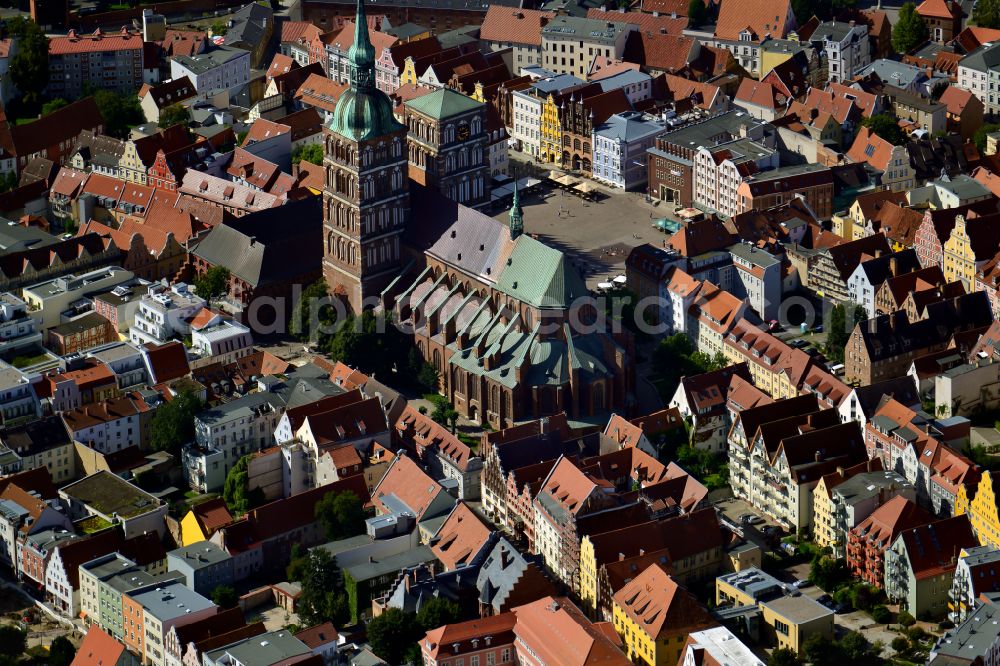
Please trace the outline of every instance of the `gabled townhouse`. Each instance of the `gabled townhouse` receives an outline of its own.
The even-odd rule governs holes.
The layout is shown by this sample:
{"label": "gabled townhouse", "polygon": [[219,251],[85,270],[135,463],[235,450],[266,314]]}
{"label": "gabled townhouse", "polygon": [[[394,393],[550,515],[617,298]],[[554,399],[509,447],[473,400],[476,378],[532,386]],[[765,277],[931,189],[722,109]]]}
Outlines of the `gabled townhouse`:
{"label": "gabled townhouse", "polygon": [[981,101],[984,106],[986,116],[991,117],[995,116],[1000,108],[1000,100],[996,93],[996,86],[1000,78],[1000,49],[995,42],[987,42],[971,51],[959,62],[958,71],[958,87],[968,90]]}
{"label": "gabled townhouse", "polygon": [[796,20],[789,2],[767,3],[755,0],[742,3],[736,3],[726,7],[724,3],[720,6],[718,18],[715,27],[713,45],[730,51],[746,71],[755,75],[761,72],[761,59],[760,45],[768,39],[784,39],[796,26]]}
{"label": "gabled townhouse", "polygon": [[876,293],[875,300],[875,312],[870,316],[878,316],[904,309],[908,297],[913,293],[937,287],[942,287],[945,283],[943,272],[938,265],[933,265],[888,277]]}
{"label": "gabled townhouse", "polygon": [[80,442],[90,448],[105,454],[121,450],[129,446],[139,446],[145,448],[149,441],[152,416],[150,406],[140,397],[124,396],[89,405],[84,405],[60,414],[75,442]]}
{"label": "gabled townhouse", "polygon": [[921,263],[922,267],[938,266],[943,268],[944,258],[944,244],[949,240],[956,221],[957,216],[962,215],[967,221],[976,217],[989,215],[997,213],[997,202],[989,199],[951,209],[933,210],[927,210],[924,214],[924,219],[916,231],[914,239],[914,245]]}
{"label": "gabled townhouse", "polygon": [[404,442],[415,444],[419,459],[429,466],[436,478],[454,480],[458,485],[458,498],[466,500],[478,500],[481,496],[481,474],[483,467],[483,460],[446,428],[411,406],[407,406],[395,425],[398,436]]}
{"label": "gabled townhouse", "polygon": [[880,506],[894,497],[902,496],[912,501],[916,501],[916,491],[912,484],[897,472],[883,471],[880,459],[875,458],[824,476],[813,491],[814,517],[813,537],[817,544],[830,548],[834,557],[843,558],[846,554],[847,534]]}
{"label": "gabled townhouse", "polygon": [[986,471],[980,477],[977,483],[959,489],[955,510],[955,515],[967,515],[980,544],[1000,551],[1000,513],[998,509],[997,497],[999,492],[997,488],[1000,477],[996,472]]}
{"label": "gabled townhouse", "polygon": [[861,261],[866,258],[877,258],[890,253],[890,248],[884,234],[879,233],[874,235],[828,247],[809,253],[807,262],[808,274],[806,283],[811,290],[824,297],[838,303],[847,302],[853,295],[848,284]]}
{"label": "gabled townhouse", "polygon": [[148,585],[131,591],[122,595],[122,608],[124,620],[123,642],[142,657],[143,663],[155,666],[165,666],[164,639],[172,627],[197,622],[216,614],[220,610],[213,602],[189,588],[182,581],[173,581],[168,583]]}
{"label": "gabled townhouse", "polygon": [[45,598],[55,611],[67,617],[77,617],[80,609],[80,587],[79,568],[82,564],[116,551],[121,546],[122,538],[116,530],[110,529],[80,539],[60,542],[56,544],[46,565],[44,581]]}
{"label": "gabled townhouse", "polygon": [[454,506],[430,541],[431,550],[443,566],[445,571],[453,571],[461,568],[478,566],[484,562],[494,543],[496,534],[492,529],[481,521],[465,502],[459,501]]}
{"label": "gabled townhouse", "polygon": [[931,426],[929,417],[905,406],[891,397],[883,402],[865,427],[865,443],[870,458],[881,458],[884,469],[897,471],[915,486],[917,494],[916,501],[928,507],[937,515],[946,517],[960,512],[963,503],[962,496],[971,497],[974,490],[981,483],[979,469],[972,461],[949,447],[930,434]]}
{"label": "gabled townhouse", "polygon": [[745,319],[740,319],[725,338],[723,353],[731,363],[745,362],[748,366],[755,386],[775,400],[793,397],[799,395],[804,380],[814,361],[810,355],[799,349],[794,348]]}
{"label": "gabled townhouse", "polygon": [[949,609],[949,593],[952,587],[957,566],[956,554],[978,544],[967,516],[961,515],[948,518],[906,530],[899,534],[885,554],[885,570],[884,589],[888,598],[913,615],[935,618],[945,618]]}
{"label": "gabled townhouse", "polygon": [[882,172],[881,184],[895,191],[905,191],[912,188],[916,185],[916,173],[911,165],[905,146],[895,146],[872,132],[866,127],[862,127],[845,155],[853,162],[866,163]]}
{"label": "gabled townhouse", "polygon": [[848,533],[846,553],[846,561],[851,573],[871,585],[884,589],[886,576],[885,555],[901,532],[933,522],[933,517],[929,512],[902,496],[897,496],[884,504]]}
{"label": "gabled townhouse", "polygon": [[985,107],[982,101],[969,90],[965,90],[953,85],[949,85],[938,100],[946,106],[946,127],[949,132],[956,132],[966,139],[971,139],[977,130],[983,123]]}
{"label": "gabled townhouse", "polygon": [[[845,375],[848,381],[873,382],[905,375],[913,360],[921,356],[952,347],[956,335],[987,328],[992,321],[992,311],[986,294],[975,292],[928,304],[926,318],[911,322],[905,313],[899,311],[885,315],[881,315],[855,325],[845,349]],[[941,323],[951,322],[946,326]]]}
{"label": "gabled townhouse", "polygon": [[[799,413],[800,408],[809,409],[818,402],[811,395],[812,400],[799,401],[793,398],[787,407],[779,402],[745,411],[733,429],[738,438],[730,444],[730,468],[737,470],[738,481],[732,484],[735,493],[793,531],[801,531],[813,523],[813,490],[824,475],[839,468],[848,468],[866,459],[862,433],[856,423],[841,423],[837,411],[829,409]],[[743,429],[748,424],[757,426],[745,444],[741,441]],[[770,415],[782,415],[777,420]]]}
{"label": "gabled townhouse", "polygon": [[660,565],[652,564],[642,571],[615,594],[613,601],[614,628],[622,639],[624,652],[633,660],[645,659],[652,663],[673,663],[679,659],[685,641],[690,633],[714,627],[717,623],[695,596],[681,586]]}
{"label": "gabled townhouse", "polygon": [[496,51],[512,48],[512,61],[515,73],[524,67],[542,65],[542,47],[541,32],[543,27],[556,16],[554,12],[509,7],[501,5],[491,5],[487,11],[481,26],[479,38],[488,45],[491,50]]}
{"label": "gabled townhouse", "polygon": [[446,514],[451,511],[455,504],[455,498],[450,495],[445,488],[423,471],[412,459],[405,455],[399,455],[393,461],[372,494],[372,501],[379,516],[391,517],[406,514],[411,515],[417,524]]}
{"label": "gabled townhouse", "polygon": [[687,320],[686,332],[696,350],[712,357],[723,353],[723,344],[726,337],[737,323],[741,321],[747,309],[747,302],[707,281],[706,280],[686,312]]}
{"label": "gabled townhouse", "polygon": [[691,442],[696,448],[716,452],[724,452],[728,447],[728,436],[737,414],[741,411],[772,402],[768,395],[754,386],[748,365],[742,362],[715,371],[682,378],[669,406],[678,409],[680,415],[689,421],[692,427]]}
{"label": "gabled townhouse", "polygon": [[876,249],[877,256],[862,260],[857,266],[847,281],[847,285],[850,301],[864,308],[869,318],[876,316],[876,295],[885,282],[892,278],[918,270],[920,266],[915,250],[909,249],[900,252],[886,253],[880,253]]}
{"label": "gabled townhouse", "polygon": [[722,528],[717,516],[711,508],[703,508],[680,516],[654,519],[625,526],[615,526],[602,532],[585,535],[580,544],[580,597],[586,608],[606,621],[613,621],[613,597],[637,572],[631,568],[653,564],[663,567],[682,585],[694,585],[716,577],[722,569],[725,552],[730,533]]}
{"label": "gabled townhouse", "polygon": [[138,657],[126,649],[124,645],[99,628],[91,628],[85,635],[73,663],[77,666],[139,666],[141,662]]}

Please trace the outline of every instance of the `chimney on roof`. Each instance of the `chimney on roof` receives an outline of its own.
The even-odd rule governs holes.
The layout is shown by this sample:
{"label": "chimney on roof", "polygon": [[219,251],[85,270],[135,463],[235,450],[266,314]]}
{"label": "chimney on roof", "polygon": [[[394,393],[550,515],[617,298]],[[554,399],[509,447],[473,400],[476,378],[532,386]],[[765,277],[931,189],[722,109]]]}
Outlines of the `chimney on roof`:
{"label": "chimney on roof", "polygon": [[624,553],[620,552],[619,551],[618,557],[618,561],[623,561],[625,558]]}
{"label": "chimney on roof", "polygon": [[511,559],[509,552],[505,546],[501,546],[500,554],[501,568],[506,569],[510,565]]}
{"label": "chimney on roof", "polygon": [[890,257],[889,265],[890,275],[894,277],[899,275],[898,270],[898,260],[896,256]]}

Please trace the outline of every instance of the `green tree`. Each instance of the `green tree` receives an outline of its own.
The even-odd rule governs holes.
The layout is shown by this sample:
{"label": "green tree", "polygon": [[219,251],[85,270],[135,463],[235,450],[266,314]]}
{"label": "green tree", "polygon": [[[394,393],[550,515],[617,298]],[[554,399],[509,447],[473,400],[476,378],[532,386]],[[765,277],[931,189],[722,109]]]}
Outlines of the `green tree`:
{"label": "green tree", "polygon": [[894,145],[901,145],[905,142],[906,138],[904,133],[900,127],[896,118],[886,113],[879,113],[863,120],[862,124],[875,134]]}
{"label": "green tree", "polygon": [[906,611],[900,611],[897,615],[897,623],[904,627],[909,627],[913,626],[917,622],[913,615]]}
{"label": "green tree", "polygon": [[904,55],[928,40],[928,29],[924,20],[916,11],[916,5],[912,2],[904,3],[899,12],[897,21],[893,27],[892,34],[892,44],[895,51]]}
{"label": "green tree", "polygon": [[302,588],[297,607],[297,613],[303,626],[311,626],[329,621],[337,625],[345,624],[350,618],[346,595],[343,588],[343,580],[335,559],[328,551],[322,548],[316,548],[309,551],[308,555],[295,557],[289,567],[289,578],[298,581]]}
{"label": "green tree", "polygon": [[816,633],[809,636],[803,644],[802,649],[807,661],[813,666],[835,666],[836,662],[840,658],[838,646],[832,640],[821,634]]}
{"label": "green tree", "polygon": [[230,273],[229,269],[223,266],[213,266],[207,270],[204,274],[195,279],[193,285],[198,296],[207,300],[213,299],[223,295],[228,292],[228,284]]}
{"label": "green tree", "polygon": [[0,176],[0,192],[7,192],[17,187],[20,182],[16,173],[12,171],[10,171]]}
{"label": "green tree", "polygon": [[214,21],[210,27],[213,36],[224,36],[228,31],[228,24],[224,21]]}
{"label": "green tree", "polygon": [[403,611],[397,608],[389,608],[380,615],[369,622],[367,627],[368,641],[374,653],[381,658],[391,664],[401,664],[407,661],[406,657],[415,643],[420,637],[420,627],[414,615]]}
{"label": "green tree", "polygon": [[1000,0],[978,0],[974,7],[972,17],[973,21],[977,26],[995,29],[1000,29]]}
{"label": "green tree", "polygon": [[327,539],[335,541],[365,533],[365,517],[363,505],[359,497],[351,491],[343,491],[338,493],[327,493],[316,503],[314,511],[318,522],[324,529]]}
{"label": "green tree", "polygon": [[848,579],[849,573],[843,561],[826,556],[819,556],[813,559],[808,577],[808,580],[818,587],[824,590],[833,590],[843,581]]}
{"label": "green tree", "polygon": [[20,17],[15,17],[8,20],[7,25],[8,34],[17,39],[17,52],[10,60],[9,69],[11,80],[21,94],[21,100],[25,108],[37,110],[40,105],[42,93],[48,84],[50,75],[49,64],[49,41],[43,30],[33,21]]}
{"label": "green tree", "polygon": [[872,619],[879,624],[887,624],[892,621],[892,614],[886,606],[880,604],[873,607],[870,612]]}
{"label": "green tree", "polygon": [[433,400],[434,410],[431,414],[431,419],[442,425],[449,427],[454,434],[457,422],[460,415],[451,405],[447,398],[440,396],[434,396]]}
{"label": "green tree", "polygon": [[890,645],[896,653],[903,653],[907,651],[910,647],[909,642],[906,638],[901,636],[898,636],[891,641]]}
{"label": "green tree", "polygon": [[770,655],[767,662],[768,666],[800,666],[802,662],[797,653],[793,650],[789,648],[776,648]]}
{"label": "green tree", "polygon": [[172,400],[161,405],[156,411],[151,423],[152,429],[150,444],[154,450],[169,452],[179,459],[181,447],[194,439],[195,432],[194,417],[202,408],[202,403],[196,394],[188,389],[179,394]]}
{"label": "green tree", "polygon": [[[979,127],[973,136],[973,141],[978,151],[982,154],[986,152],[987,135],[996,132],[1000,131],[1000,123],[988,123]],[[995,1],[1000,2],[1000,0]]]}
{"label": "green tree", "polygon": [[105,125],[105,134],[119,138],[126,138],[131,128],[145,121],[138,97],[135,93],[119,93],[102,89],[95,90],[90,86],[85,86],[85,93],[91,92]]}
{"label": "green tree", "polygon": [[226,609],[233,608],[237,606],[239,602],[239,596],[233,587],[226,585],[218,585],[213,590],[211,596],[213,602],[221,608]]}
{"label": "green tree", "polygon": [[26,649],[26,640],[27,636],[26,632],[12,625],[4,625],[0,627],[0,655],[15,658],[19,657]]}
{"label": "green tree", "polygon": [[[304,341],[316,341],[318,334],[318,330],[314,330],[315,326],[329,324],[332,317],[331,307],[323,305],[329,296],[326,281],[321,279],[303,289],[300,297],[293,310],[291,324],[292,328],[291,332],[298,339]],[[316,319],[313,323],[314,311]]]}
{"label": "green tree", "polygon": [[689,27],[697,27],[705,24],[708,18],[708,14],[707,9],[703,0],[690,0],[689,2],[687,11],[688,15]]}
{"label": "green tree", "polygon": [[879,598],[879,591],[868,584],[861,583],[854,586],[851,590],[851,605],[858,610],[869,611],[877,602]]}
{"label": "green tree", "polygon": [[423,604],[417,614],[416,619],[418,625],[424,632],[449,624],[457,622],[461,619],[461,610],[457,603],[440,597],[433,597]]}
{"label": "green tree", "polygon": [[826,346],[826,355],[830,360],[838,363],[843,361],[845,348],[856,324],[867,320],[867,314],[862,306],[855,304],[837,304],[830,311],[829,320],[826,324],[827,339]]}
{"label": "green tree", "polygon": [[187,125],[191,120],[191,115],[188,108],[179,103],[169,105],[161,110],[158,121],[159,128],[168,128],[180,124]]}
{"label": "green tree", "polygon": [[324,157],[323,145],[319,144],[298,145],[292,152],[292,164],[304,161],[317,165],[322,165]]}
{"label": "green tree", "polygon": [[838,641],[838,643],[846,662],[850,664],[863,664],[868,663],[874,656],[871,643],[860,632],[852,631]]}
{"label": "green tree", "polygon": [[249,489],[248,476],[248,466],[251,453],[239,459],[227,474],[223,490],[223,498],[227,506],[233,514],[243,515],[248,511],[266,502],[263,491],[259,488]]}
{"label": "green tree", "polygon": [[438,387],[439,373],[432,364],[423,362],[417,375],[417,380],[421,387],[428,391],[437,391]]}
{"label": "green tree", "polygon": [[48,662],[48,666],[70,666],[76,654],[76,649],[66,636],[57,636],[51,643],[49,647]]}
{"label": "green tree", "polygon": [[41,110],[41,115],[44,116],[48,115],[64,107],[68,106],[69,102],[62,98],[55,98],[43,103]]}

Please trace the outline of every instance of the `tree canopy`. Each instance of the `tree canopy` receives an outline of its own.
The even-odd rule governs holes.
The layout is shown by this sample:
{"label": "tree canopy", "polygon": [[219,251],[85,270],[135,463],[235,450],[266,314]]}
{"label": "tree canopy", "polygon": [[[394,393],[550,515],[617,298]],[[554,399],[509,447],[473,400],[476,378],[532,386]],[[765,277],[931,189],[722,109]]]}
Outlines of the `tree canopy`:
{"label": "tree canopy", "polygon": [[57,636],[51,643],[49,647],[48,662],[48,666],[70,666],[76,654],[76,649],[66,636]]}
{"label": "tree canopy", "polygon": [[688,7],[688,21],[689,27],[697,27],[702,25],[708,20],[708,12],[704,0],[690,0]]}
{"label": "tree canopy", "polygon": [[977,149],[981,154],[985,153],[987,141],[987,135],[995,132],[1000,131],[1000,123],[989,123],[980,126],[973,136],[973,141],[975,144]]}
{"label": "tree canopy", "polygon": [[420,651],[416,643],[420,638],[420,627],[414,615],[397,608],[388,608],[381,614],[370,621],[367,626],[368,641],[374,653],[381,658],[391,664],[414,663],[414,650]]}
{"label": "tree canopy", "polygon": [[906,2],[900,9],[897,21],[893,27],[892,34],[892,44],[895,51],[904,55],[928,40],[928,29],[924,20],[916,11],[916,5],[912,2]]}
{"label": "tree canopy", "polygon": [[339,626],[351,620],[347,596],[344,590],[342,576],[335,559],[327,550],[320,548],[311,549],[306,555],[300,555],[297,544],[293,548],[292,559],[287,572],[289,579],[300,583],[302,590],[297,605],[297,613],[302,623],[307,627],[329,621]]}
{"label": "tree canopy", "polygon": [[193,282],[197,295],[207,300],[224,295],[228,290],[228,282],[230,275],[229,269],[223,266],[213,266],[207,270],[204,274],[196,278]]}
{"label": "tree canopy", "polygon": [[1000,0],[978,0],[973,7],[972,19],[976,26],[995,29],[1000,29]]}
{"label": "tree canopy", "polygon": [[191,120],[191,115],[188,108],[179,103],[175,103],[166,107],[160,111],[158,122],[159,128],[166,128],[180,124],[187,125]]}
{"label": "tree canopy", "polygon": [[770,655],[767,662],[768,666],[801,666],[802,662],[797,653],[793,650],[789,648],[776,648]]}
{"label": "tree canopy", "polygon": [[826,325],[827,340],[825,353],[828,359],[837,363],[843,362],[844,358],[845,347],[856,325],[867,320],[867,313],[862,306],[855,304],[848,304],[852,308],[848,319],[848,305],[842,304],[837,304],[830,310],[829,321]]}
{"label": "tree canopy", "polygon": [[119,138],[126,138],[131,128],[144,122],[145,118],[138,97],[135,93],[120,93],[102,89],[95,90],[91,87],[84,85],[86,95],[92,92],[95,102],[104,121],[105,129],[105,134]]}
{"label": "tree canopy", "polygon": [[150,443],[152,448],[157,451],[165,451],[179,457],[181,447],[194,440],[195,432],[194,417],[202,408],[202,403],[196,394],[188,389],[179,394],[172,400],[161,405],[156,411],[151,423],[152,431]]}
{"label": "tree canopy", "polygon": [[292,164],[304,161],[317,165],[322,165],[324,156],[323,146],[319,144],[298,145],[292,152]]}
{"label": "tree canopy", "polygon": [[21,655],[26,650],[26,642],[27,636],[26,632],[12,625],[2,625],[0,628],[0,655],[15,658]]}
{"label": "tree canopy", "polygon": [[324,530],[328,539],[332,541],[336,541],[365,533],[365,517],[363,505],[359,497],[351,491],[343,491],[338,493],[327,493],[315,505],[315,517]]}
{"label": "tree canopy", "polygon": [[43,93],[49,82],[50,73],[49,64],[49,41],[43,30],[33,21],[22,17],[13,17],[7,21],[7,33],[17,39],[17,51],[10,60],[9,69],[11,80],[20,93],[21,101],[26,108],[35,110],[39,108]]}
{"label": "tree canopy", "polygon": [[900,127],[896,118],[886,113],[879,113],[863,120],[862,124],[866,127],[873,133],[894,145],[901,145],[906,142],[906,137],[903,131]]}
{"label": "tree canopy", "polygon": [[653,353],[653,366],[660,379],[660,395],[669,401],[672,397],[682,377],[696,375],[730,365],[721,354],[711,358],[706,354],[694,351],[690,338],[685,333],[677,333],[661,340]]}
{"label": "tree canopy", "polygon": [[234,515],[241,515],[265,502],[264,492],[259,488],[249,489],[248,484],[248,466],[251,455],[249,454],[239,459],[227,474],[223,490],[223,498],[227,506]]}
{"label": "tree canopy", "polygon": [[227,609],[236,607],[239,602],[239,596],[233,587],[226,585],[218,585],[213,590],[211,595],[212,601],[222,609]]}

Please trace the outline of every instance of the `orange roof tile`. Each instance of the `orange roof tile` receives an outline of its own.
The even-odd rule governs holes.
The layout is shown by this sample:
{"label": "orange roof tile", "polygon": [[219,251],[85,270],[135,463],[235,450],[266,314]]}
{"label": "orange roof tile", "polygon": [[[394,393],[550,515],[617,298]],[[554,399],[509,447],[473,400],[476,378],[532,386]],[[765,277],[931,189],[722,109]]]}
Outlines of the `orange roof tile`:
{"label": "orange roof tile", "polygon": [[435,536],[431,548],[432,552],[444,565],[446,570],[453,570],[470,565],[483,549],[489,545],[492,532],[464,502],[458,501]]}
{"label": "orange roof tile", "polygon": [[794,17],[789,0],[742,0],[738,2],[722,3],[717,20],[715,35],[719,39],[736,41],[740,39],[740,33],[749,28],[756,41],[761,41],[767,36],[774,38],[784,38],[789,30],[794,24]]}
{"label": "orange roof tile", "polygon": [[614,603],[653,640],[659,641],[680,636],[718,625],[694,595],[682,587],[665,571],[657,564],[652,564],[614,594]]}

